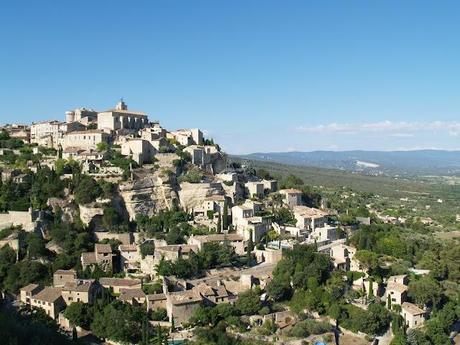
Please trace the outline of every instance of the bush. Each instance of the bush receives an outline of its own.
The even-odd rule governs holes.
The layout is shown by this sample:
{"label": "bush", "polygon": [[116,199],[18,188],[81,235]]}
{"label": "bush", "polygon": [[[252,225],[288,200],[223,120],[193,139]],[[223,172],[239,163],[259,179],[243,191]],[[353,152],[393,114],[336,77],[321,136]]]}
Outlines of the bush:
{"label": "bush", "polygon": [[326,322],[321,322],[310,319],[306,319],[295,324],[288,332],[288,336],[299,338],[304,338],[309,336],[313,334],[316,335],[325,333],[331,331],[331,325]]}

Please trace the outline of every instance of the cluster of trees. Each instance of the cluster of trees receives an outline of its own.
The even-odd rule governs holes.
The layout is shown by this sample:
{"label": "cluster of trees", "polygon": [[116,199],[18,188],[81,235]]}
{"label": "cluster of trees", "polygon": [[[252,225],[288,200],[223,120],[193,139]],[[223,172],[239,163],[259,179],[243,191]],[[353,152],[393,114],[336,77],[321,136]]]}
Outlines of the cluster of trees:
{"label": "cluster of trees", "polygon": [[190,324],[198,326],[207,326],[214,327],[222,323],[234,326],[244,331],[247,325],[242,321],[241,316],[248,315],[262,314],[263,315],[270,313],[270,304],[261,301],[260,294],[260,289],[251,289],[239,294],[238,299],[234,305],[230,304],[218,304],[214,306],[200,306],[196,311],[190,320]]}
{"label": "cluster of trees", "polygon": [[33,313],[19,313],[10,308],[7,311],[5,307],[0,307],[0,331],[2,344],[29,345],[39,345],[44,344],[55,345],[80,344],[80,342],[71,340],[64,335],[58,332],[58,327],[54,320],[49,319],[47,315],[41,310],[37,310]]}
{"label": "cluster of trees", "polygon": [[338,315],[334,315],[339,324],[346,328],[355,332],[363,332],[372,335],[383,334],[387,330],[391,320],[391,313],[381,304],[375,303],[371,303],[366,310],[360,308],[353,305],[345,305],[341,306]]}
{"label": "cluster of trees", "polygon": [[0,148],[17,149],[18,149],[24,146],[24,145],[23,141],[19,139],[11,138],[8,132],[4,130],[0,131]]}
{"label": "cluster of trees", "polygon": [[185,236],[188,236],[193,233],[194,229],[188,222],[191,218],[191,216],[185,212],[175,209],[172,210],[162,211],[157,215],[149,217],[141,215],[136,216],[137,230],[145,232],[150,236],[159,238],[164,237],[168,244],[178,244],[185,243]]}
{"label": "cluster of trees", "polygon": [[372,224],[370,225],[362,225],[356,233],[350,240],[355,247],[360,250],[367,250],[380,255],[386,255],[405,260],[414,264],[418,262],[427,251],[437,248],[438,244],[430,236],[415,233],[404,227],[390,224]]}
{"label": "cluster of trees", "polygon": [[208,243],[203,246],[202,250],[197,253],[190,252],[188,259],[180,258],[174,262],[163,260],[160,261],[156,268],[159,275],[164,276],[169,276],[173,275],[182,278],[190,278],[200,276],[202,275],[204,270],[221,267],[237,266],[241,266],[243,262],[236,254],[233,247],[225,240],[223,244],[215,243]]}
{"label": "cluster of trees", "polygon": [[286,334],[291,337],[302,338],[306,338],[311,335],[318,334],[323,334],[332,330],[331,325],[327,322],[316,321],[311,319],[306,319],[296,323]]}
{"label": "cluster of trees", "polygon": [[51,267],[40,262],[31,260],[27,258],[20,261],[16,261],[17,256],[15,251],[7,245],[0,249],[0,290],[4,290],[11,293],[17,293],[21,287],[25,286],[31,283],[40,283],[45,284],[51,282]]}
{"label": "cluster of trees", "polygon": [[312,285],[314,280],[316,285],[325,283],[329,277],[331,265],[329,257],[316,251],[316,246],[312,245],[295,245],[293,249],[285,252],[282,260],[277,265],[274,271],[272,280],[267,286],[267,293],[274,301],[281,301],[289,299],[295,289],[304,289],[308,288],[308,281]]}
{"label": "cluster of trees", "polygon": [[121,168],[123,172],[123,178],[126,179],[130,176],[130,173],[131,167],[134,168],[138,167],[138,165],[135,161],[130,158],[127,158],[121,154],[122,153],[116,150],[109,149],[107,152],[107,160],[114,166]]}
{"label": "cluster of trees", "polygon": [[67,307],[64,314],[73,324],[92,331],[94,335],[100,338],[129,343],[137,343],[145,340],[145,337],[153,337],[153,329],[146,328],[145,321],[149,318],[145,308],[132,305],[111,299],[106,292],[92,305],[87,304],[80,302],[74,302]]}
{"label": "cluster of trees", "polygon": [[4,211],[9,210],[25,211],[31,206],[35,209],[45,209],[47,206],[47,202],[50,197],[59,197],[63,195],[63,192],[67,182],[60,179],[56,172],[45,166],[38,169],[38,171],[33,175],[30,171],[25,177],[23,183],[15,183],[11,181],[0,182],[0,210]]}

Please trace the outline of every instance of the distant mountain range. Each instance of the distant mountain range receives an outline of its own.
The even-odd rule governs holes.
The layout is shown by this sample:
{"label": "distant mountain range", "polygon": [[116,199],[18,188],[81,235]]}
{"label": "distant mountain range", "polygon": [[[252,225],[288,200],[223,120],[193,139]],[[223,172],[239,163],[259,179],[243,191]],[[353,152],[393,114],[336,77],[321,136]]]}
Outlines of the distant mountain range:
{"label": "distant mountain range", "polygon": [[337,169],[344,170],[372,175],[384,174],[389,175],[460,175],[460,151],[430,150],[398,151],[365,151],[357,150],[355,151],[323,151],[301,152],[284,152],[254,153],[246,155],[239,155],[238,157],[254,160],[282,163],[284,164]]}

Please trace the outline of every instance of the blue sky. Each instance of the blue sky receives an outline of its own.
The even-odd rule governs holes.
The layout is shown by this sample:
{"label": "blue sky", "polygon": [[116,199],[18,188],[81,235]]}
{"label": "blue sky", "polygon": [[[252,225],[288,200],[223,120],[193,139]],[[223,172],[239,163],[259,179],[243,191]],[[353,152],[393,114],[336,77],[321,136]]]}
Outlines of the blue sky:
{"label": "blue sky", "polygon": [[114,1],[18,1],[1,1],[0,9],[0,123],[36,121],[42,119],[63,119],[66,110],[82,106],[103,110],[111,107],[123,96],[131,109],[148,112],[151,119],[158,119],[166,128],[199,127],[216,140],[230,153],[246,153],[259,151],[376,149],[383,150],[429,148],[460,149],[460,19],[460,3],[453,1],[251,1]]}

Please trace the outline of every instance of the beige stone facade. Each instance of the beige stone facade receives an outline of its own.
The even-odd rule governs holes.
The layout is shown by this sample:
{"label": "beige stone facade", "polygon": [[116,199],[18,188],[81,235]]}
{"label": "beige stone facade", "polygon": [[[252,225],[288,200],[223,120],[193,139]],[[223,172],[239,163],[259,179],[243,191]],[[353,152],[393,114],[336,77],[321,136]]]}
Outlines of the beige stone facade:
{"label": "beige stone facade", "polygon": [[300,190],[294,189],[283,189],[278,192],[283,196],[283,200],[284,204],[291,208],[302,205],[302,193]]}
{"label": "beige stone facade", "polygon": [[423,325],[426,319],[426,312],[422,309],[413,304],[408,302],[404,302],[401,306],[401,316],[404,318],[406,326],[409,328],[414,328]]}
{"label": "beige stone facade", "polygon": [[106,131],[127,130],[140,130],[148,125],[148,118],[147,114],[141,112],[129,111],[127,105],[122,101],[120,101],[115,108],[102,112],[98,113],[97,121],[98,129]]}
{"label": "beige stone facade", "polygon": [[69,148],[78,148],[86,150],[95,150],[97,147],[97,145],[103,142],[108,143],[110,139],[110,135],[100,130],[89,130],[85,131],[77,131],[71,132],[64,134],[62,142],[62,148],[65,150]]}

